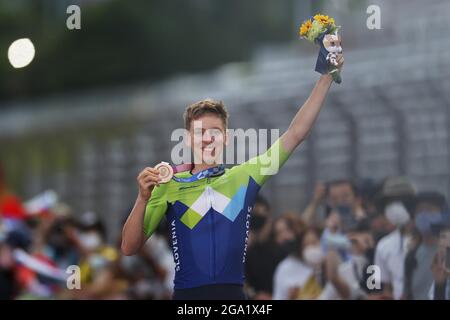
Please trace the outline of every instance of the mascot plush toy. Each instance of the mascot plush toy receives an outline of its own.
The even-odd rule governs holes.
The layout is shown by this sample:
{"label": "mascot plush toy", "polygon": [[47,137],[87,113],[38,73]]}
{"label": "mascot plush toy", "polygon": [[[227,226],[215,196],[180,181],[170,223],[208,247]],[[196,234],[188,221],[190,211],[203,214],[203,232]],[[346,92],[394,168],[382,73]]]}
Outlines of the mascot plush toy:
{"label": "mascot plush toy", "polygon": [[300,34],[301,38],[306,39],[311,42],[316,43],[320,45],[320,49],[315,69],[318,72],[322,74],[331,74],[335,83],[341,83],[342,81],[338,67],[338,61],[343,52],[341,44],[341,39],[338,33],[339,28],[335,24],[334,19],[324,15],[317,14],[304,22],[300,29]]}

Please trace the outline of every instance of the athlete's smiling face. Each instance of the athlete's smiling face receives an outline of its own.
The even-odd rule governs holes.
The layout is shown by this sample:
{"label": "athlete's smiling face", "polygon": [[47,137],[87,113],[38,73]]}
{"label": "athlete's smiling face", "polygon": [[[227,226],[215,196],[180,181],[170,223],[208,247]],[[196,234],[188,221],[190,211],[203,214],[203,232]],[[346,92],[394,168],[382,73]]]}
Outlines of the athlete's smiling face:
{"label": "athlete's smiling face", "polygon": [[221,118],[211,113],[205,113],[205,114],[192,121],[189,132],[188,142],[190,147],[193,148],[194,159],[194,163],[199,164],[205,164],[210,165],[223,163],[223,149],[227,142],[226,128]]}

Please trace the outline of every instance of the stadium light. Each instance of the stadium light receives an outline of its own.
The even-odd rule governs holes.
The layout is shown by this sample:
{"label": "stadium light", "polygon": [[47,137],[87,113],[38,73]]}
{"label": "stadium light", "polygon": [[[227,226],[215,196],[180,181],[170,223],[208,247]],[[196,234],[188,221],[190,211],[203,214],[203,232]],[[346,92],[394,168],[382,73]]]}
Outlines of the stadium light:
{"label": "stadium light", "polygon": [[11,44],[8,50],[8,57],[9,61],[14,68],[22,68],[27,66],[31,63],[34,58],[35,54],[35,48],[33,44],[30,39],[26,38],[22,38],[15,41]]}

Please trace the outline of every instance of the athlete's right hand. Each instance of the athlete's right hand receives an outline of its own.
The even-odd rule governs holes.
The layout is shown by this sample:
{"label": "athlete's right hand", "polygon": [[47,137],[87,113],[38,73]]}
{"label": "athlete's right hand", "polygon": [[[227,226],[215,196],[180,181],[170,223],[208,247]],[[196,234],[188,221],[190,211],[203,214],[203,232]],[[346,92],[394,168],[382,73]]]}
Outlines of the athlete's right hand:
{"label": "athlete's right hand", "polygon": [[153,189],[155,186],[159,186],[159,181],[160,183],[161,179],[159,176],[159,171],[151,167],[146,167],[145,169],[140,172],[137,178],[137,180],[139,188],[139,197],[144,200],[147,201],[149,200]]}

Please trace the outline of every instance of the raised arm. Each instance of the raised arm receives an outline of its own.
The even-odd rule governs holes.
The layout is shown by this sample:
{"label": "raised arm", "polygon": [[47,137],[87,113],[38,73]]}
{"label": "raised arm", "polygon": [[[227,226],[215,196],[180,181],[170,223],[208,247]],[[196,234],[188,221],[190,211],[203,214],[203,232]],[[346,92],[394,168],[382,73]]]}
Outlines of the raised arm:
{"label": "raised arm", "polygon": [[[315,122],[328,92],[332,82],[332,77],[327,74],[321,76],[314,87],[309,97],[297,113],[291,123],[287,131],[282,135],[281,140],[286,151],[290,153],[307,137]],[[343,55],[337,63],[339,63],[339,68],[342,68],[344,61]]]}

